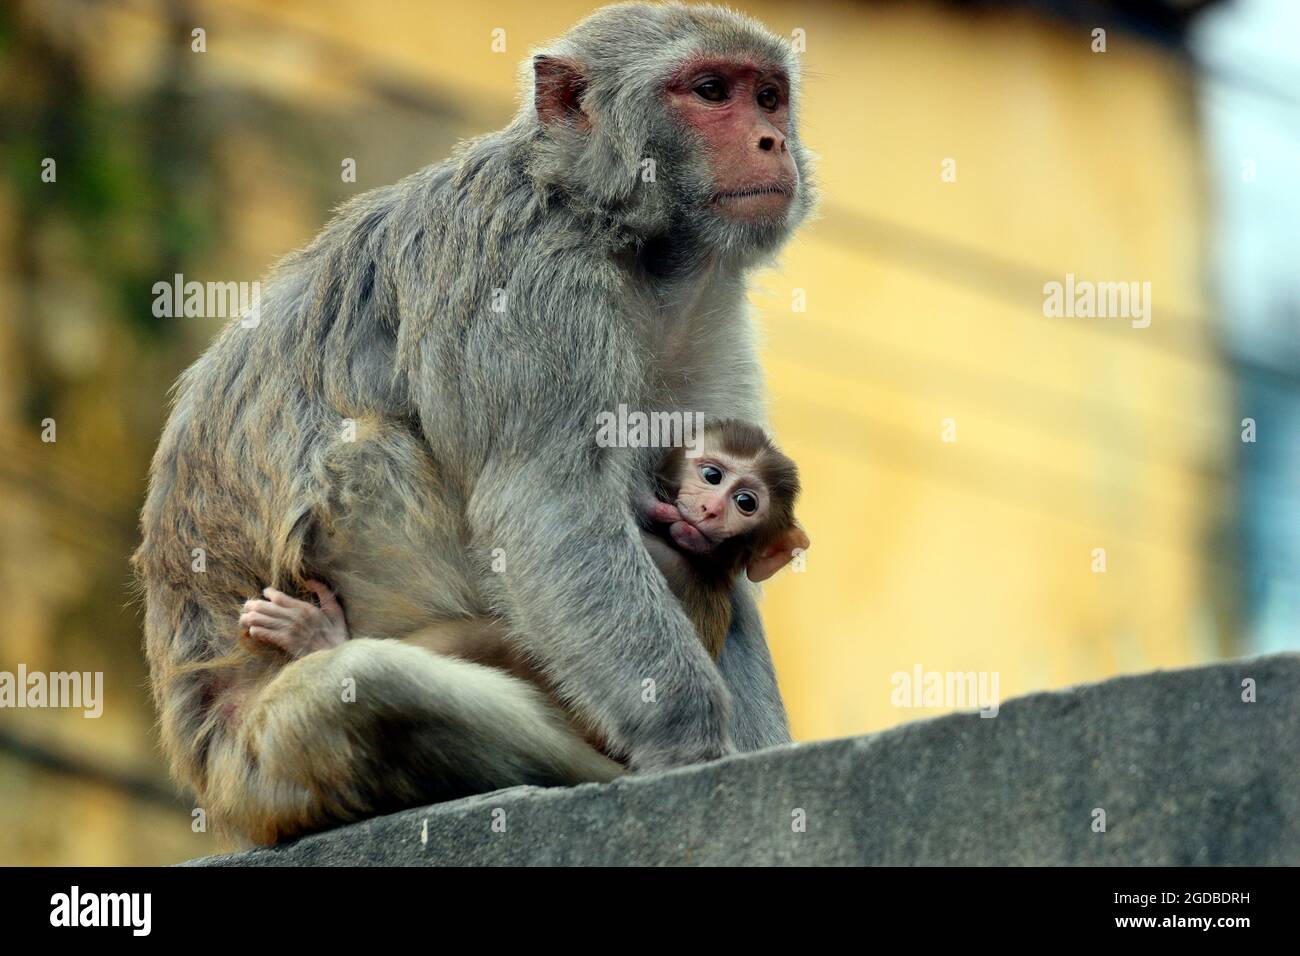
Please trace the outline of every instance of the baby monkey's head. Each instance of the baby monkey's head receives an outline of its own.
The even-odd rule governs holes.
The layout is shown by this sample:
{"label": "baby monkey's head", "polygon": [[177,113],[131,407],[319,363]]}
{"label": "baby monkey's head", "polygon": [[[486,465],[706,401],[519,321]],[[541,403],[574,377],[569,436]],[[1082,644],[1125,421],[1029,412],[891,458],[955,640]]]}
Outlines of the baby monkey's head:
{"label": "baby monkey's head", "polygon": [[794,508],[800,489],[797,465],[776,447],[761,428],[736,420],[724,420],[705,427],[699,457],[687,458],[684,448],[674,448],[665,456],[658,473],[660,498],[675,505],[683,520],[670,526],[669,535],[680,550],[721,575],[732,575],[747,566],[751,580],[761,580],[768,575],[760,559],[775,547],[787,549],[792,536],[802,536],[795,523]]}

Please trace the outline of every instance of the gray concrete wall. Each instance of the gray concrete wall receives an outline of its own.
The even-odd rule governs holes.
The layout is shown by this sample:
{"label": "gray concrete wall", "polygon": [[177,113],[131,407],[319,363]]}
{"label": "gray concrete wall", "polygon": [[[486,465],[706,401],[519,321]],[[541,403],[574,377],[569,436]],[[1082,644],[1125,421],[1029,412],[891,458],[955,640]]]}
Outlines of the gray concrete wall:
{"label": "gray concrete wall", "polygon": [[[195,861],[204,865],[354,865],[995,864],[1300,864],[1300,655],[1282,655],[1176,671],[1153,673],[1006,701],[994,719],[959,713],[857,738],[783,747],[666,773],[568,789],[520,788],[386,816],[277,847]],[[1254,680],[1256,703],[1243,702],[1245,680]],[[1105,832],[1094,832],[1094,809],[1105,810]]]}

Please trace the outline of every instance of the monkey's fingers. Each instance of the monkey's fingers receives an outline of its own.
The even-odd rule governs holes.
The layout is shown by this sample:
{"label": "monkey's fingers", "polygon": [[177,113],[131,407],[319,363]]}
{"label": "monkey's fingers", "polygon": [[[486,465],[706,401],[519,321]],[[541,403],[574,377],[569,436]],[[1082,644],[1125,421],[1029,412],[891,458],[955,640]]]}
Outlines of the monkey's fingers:
{"label": "monkey's fingers", "polygon": [[297,621],[317,612],[315,606],[300,601],[296,606],[286,606],[266,601],[253,599],[244,604],[243,613],[259,613],[267,617],[288,621]]}
{"label": "monkey's fingers", "polygon": [[267,630],[286,630],[292,625],[292,621],[287,618],[276,617],[256,611],[249,611],[242,614],[239,620],[240,625],[252,631],[255,626]]}
{"label": "monkey's fingers", "polygon": [[262,643],[275,647],[289,654],[294,656],[297,642],[281,632],[254,625],[248,629],[248,633],[251,638]]}
{"label": "monkey's fingers", "polygon": [[313,580],[307,580],[303,584],[317,596],[320,608],[326,615],[336,622],[345,624],[346,619],[342,608],[334,592],[321,582]]}
{"label": "monkey's fingers", "polygon": [[315,606],[310,602],[300,600],[268,586],[262,591],[267,600],[282,608],[299,611],[308,610],[315,610]]}
{"label": "monkey's fingers", "polygon": [[655,500],[648,507],[646,513],[647,518],[654,523],[673,524],[683,519],[679,510],[675,505],[665,502]]}

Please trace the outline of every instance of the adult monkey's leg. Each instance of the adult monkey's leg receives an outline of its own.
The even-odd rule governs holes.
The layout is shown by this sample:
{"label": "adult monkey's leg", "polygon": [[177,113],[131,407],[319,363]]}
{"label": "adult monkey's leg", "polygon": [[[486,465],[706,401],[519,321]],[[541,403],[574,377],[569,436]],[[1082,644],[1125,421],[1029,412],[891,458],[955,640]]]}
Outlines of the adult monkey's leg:
{"label": "adult monkey's leg", "polygon": [[613,779],[624,771],[573,733],[564,717],[535,687],[496,669],[441,655],[405,642],[358,638],[295,660],[239,704],[240,718],[230,734],[217,739],[211,754],[204,801],[217,819],[260,843],[270,843],[401,808],[522,784],[564,785]]}

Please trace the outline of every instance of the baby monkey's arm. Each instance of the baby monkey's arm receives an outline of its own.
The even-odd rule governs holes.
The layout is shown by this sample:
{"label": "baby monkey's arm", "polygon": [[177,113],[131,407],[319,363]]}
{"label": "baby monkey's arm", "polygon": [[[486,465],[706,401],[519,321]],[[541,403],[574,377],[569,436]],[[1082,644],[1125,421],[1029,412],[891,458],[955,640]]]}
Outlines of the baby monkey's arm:
{"label": "baby monkey's arm", "polygon": [[270,587],[263,590],[264,600],[253,599],[245,603],[240,623],[252,639],[275,647],[296,659],[314,651],[336,647],[349,639],[345,614],[334,593],[322,583],[310,580],[304,583],[318,598],[319,606],[308,601],[299,600]]}

